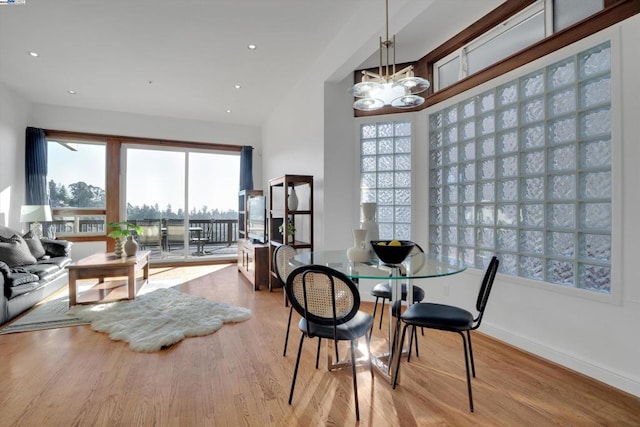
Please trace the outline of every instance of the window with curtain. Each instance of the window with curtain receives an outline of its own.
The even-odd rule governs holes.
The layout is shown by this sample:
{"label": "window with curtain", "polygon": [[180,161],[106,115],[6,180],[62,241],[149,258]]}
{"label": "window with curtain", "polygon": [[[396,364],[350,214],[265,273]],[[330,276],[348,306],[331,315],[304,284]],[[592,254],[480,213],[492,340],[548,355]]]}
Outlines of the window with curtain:
{"label": "window with curtain", "polygon": [[47,180],[50,202],[54,215],[54,223],[57,233],[64,235],[81,235],[104,234],[106,230],[106,144],[93,142],[74,142],[49,139],[48,144],[49,167]]}
{"label": "window with curtain", "polygon": [[491,255],[497,254],[501,260],[501,273],[607,294],[611,292],[612,173],[611,168],[611,43],[606,42],[429,115],[430,163],[430,251],[452,257],[462,257],[469,266],[483,268]]}
{"label": "window with curtain", "polygon": [[379,238],[384,239],[411,239],[411,121],[388,121],[361,125],[360,132],[361,186],[361,202],[375,202],[377,206],[376,218],[379,225]]}

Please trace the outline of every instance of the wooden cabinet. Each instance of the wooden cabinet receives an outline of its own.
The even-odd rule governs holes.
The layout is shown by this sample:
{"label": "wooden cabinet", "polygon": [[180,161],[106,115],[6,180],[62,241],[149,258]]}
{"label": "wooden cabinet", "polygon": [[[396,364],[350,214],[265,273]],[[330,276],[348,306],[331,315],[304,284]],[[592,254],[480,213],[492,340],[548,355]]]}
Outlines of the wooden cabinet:
{"label": "wooden cabinet", "polygon": [[[269,218],[268,224],[269,238],[269,286],[270,292],[274,287],[281,286],[277,278],[272,261],[275,248],[280,245],[287,244],[299,251],[312,251],[314,230],[313,225],[313,176],[305,175],[286,175],[269,180],[268,212]],[[297,199],[297,206],[291,206],[288,200],[293,191]],[[293,224],[292,228],[286,226],[287,223]]]}
{"label": "wooden cabinet", "polygon": [[269,248],[267,244],[257,244],[245,239],[238,239],[238,256],[237,265],[238,271],[244,275],[254,287],[254,291],[263,287],[270,286],[269,279]]}

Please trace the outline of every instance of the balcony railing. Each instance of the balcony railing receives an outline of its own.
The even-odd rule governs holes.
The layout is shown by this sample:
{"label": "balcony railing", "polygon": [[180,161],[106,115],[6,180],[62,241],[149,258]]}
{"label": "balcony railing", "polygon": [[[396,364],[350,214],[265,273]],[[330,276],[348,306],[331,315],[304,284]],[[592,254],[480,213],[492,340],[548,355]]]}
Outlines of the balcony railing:
{"label": "balcony railing", "polygon": [[[200,235],[208,238],[203,244],[225,244],[229,246],[237,242],[238,234],[238,223],[237,219],[215,219],[211,220],[203,219],[193,219],[189,221],[189,228],[198,228],[201,230]],[[83,234],[100,235],[106,233],[106,225],[104,219],[87,219],[80,217],[72,217],[74,218],[60,220],[58,219],[51,222],[55,229],[57,234]],[[162,220],[162,228],[166,228],[167,220]],[[132,223],[136,223],[136,220],[131,220]]]}

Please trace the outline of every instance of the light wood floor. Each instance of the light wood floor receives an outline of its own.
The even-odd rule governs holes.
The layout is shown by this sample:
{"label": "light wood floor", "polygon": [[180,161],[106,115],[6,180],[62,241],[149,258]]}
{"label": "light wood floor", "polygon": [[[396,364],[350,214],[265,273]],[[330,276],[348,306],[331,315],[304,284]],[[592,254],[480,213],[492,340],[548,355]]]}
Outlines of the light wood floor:
{"label": "light wood floor", "polygon": [[[294,324],[287,357],[281,356],[288,309],[282,305],[282,291],[254,290],[237,273],[235,264],[208,275],[213,267],[152,270],[152,275],[181,276],[191,280],[180,288],[184,292],[253,309],[253,318],[242,323],[228,324],[210,336],[187,339],[166,350],[149,354],[132,352],[125,343],[111,341],[106,335],[92,331],[88,325],[0,336],[0,426],[293,426],[356,425],[350,370],[328,372],[323,366],[324,350],[319,371],[314,369],[315,341],[306,340],[293,405],[287,403],[299,334]],[[470,425],[507,426],[579,426],[598,425],[625,426],[640,425],[640,399],[563,369],[478,334],[474,335],[477,377],[473,382],[475,413],[469,413],[460,338],[455,334],[428,331],[420,339],[420,357],[403,363],[401,382],[395,390],[377,375],[372,379],[368,371],[360,370],[358,376],[361,425],[377,426]],[[376,329],[375,342],[382,342],[383,333]],[[371,310],[371,304],[365,304],[362,309]]]}

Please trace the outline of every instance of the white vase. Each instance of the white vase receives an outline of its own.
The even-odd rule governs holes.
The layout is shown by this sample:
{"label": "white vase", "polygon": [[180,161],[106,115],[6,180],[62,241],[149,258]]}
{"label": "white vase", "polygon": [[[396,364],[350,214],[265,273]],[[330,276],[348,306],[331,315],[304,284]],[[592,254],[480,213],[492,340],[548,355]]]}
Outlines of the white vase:
{"label": "white vase", "polygon": [[379,226],[375,219],[376,214],[377,204],[375,203],[361,203],[362,214],[364,219],[361,223],[361,228],[367,230],[367,236],[366,247],[369,251],[371,256],[373,256],[373,250],[370,243],[371,240],[379,240]]}
{"label": "white vase", "polygon": [[126,256],[128,257],[135,256],[137,252],[138,248],[138,243],[133,238],[133,236],[127,236],[127,240],[124,245],[124,251]]}
{"label": "white vase", "polygon": [[295,187],[293,186],[292,185],[290,193],[287,200],[288,206],[288,210],[293,211],[297,210],[298,206],[298,199],[297,195],[295,191]]}
{"label": "white vase", "polygon": [[347,250],[347,256],[350,261],[355,262],[368,262],[371,258],[369,249],[366,247],[366,243],[367,229],[353,229],[354,242],[354,246],[348,249]]}

